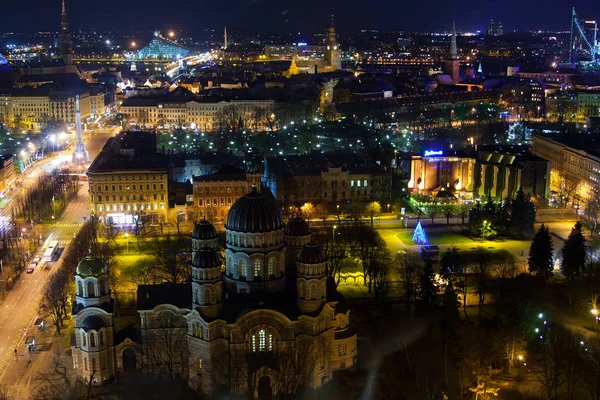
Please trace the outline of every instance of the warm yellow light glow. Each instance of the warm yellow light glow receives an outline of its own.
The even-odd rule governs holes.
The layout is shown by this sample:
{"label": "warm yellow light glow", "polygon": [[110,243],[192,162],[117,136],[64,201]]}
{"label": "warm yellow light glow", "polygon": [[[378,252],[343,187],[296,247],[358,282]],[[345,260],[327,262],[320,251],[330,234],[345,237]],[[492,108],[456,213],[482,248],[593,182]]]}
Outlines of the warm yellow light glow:
{"label": "warm yellow light glow", "polygon": [[172,31],[169,32],[169,37],[172,38],[175,36],[175,33]]}

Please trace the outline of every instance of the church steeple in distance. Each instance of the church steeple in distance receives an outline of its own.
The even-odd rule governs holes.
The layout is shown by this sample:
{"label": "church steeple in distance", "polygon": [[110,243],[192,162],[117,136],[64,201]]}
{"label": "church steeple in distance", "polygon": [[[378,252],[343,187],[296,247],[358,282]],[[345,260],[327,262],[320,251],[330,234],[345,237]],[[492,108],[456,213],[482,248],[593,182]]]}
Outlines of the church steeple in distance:
{"label": "church steeple in distance", "polygon": [[453,21],[453,26],[451,35],[450,54],[450,59],[455,60],[459,59],[458,58],[457,46],[456,35],[455,21]]}
{"label": "church steeple in distance", "polygon": [[73,55],[71,43],[69,34],[68,25],[67,13],[66,11],[65,0],[62,0],[62,17],[61,22],[60,45],[60,55],[65,65],[73,65]]}

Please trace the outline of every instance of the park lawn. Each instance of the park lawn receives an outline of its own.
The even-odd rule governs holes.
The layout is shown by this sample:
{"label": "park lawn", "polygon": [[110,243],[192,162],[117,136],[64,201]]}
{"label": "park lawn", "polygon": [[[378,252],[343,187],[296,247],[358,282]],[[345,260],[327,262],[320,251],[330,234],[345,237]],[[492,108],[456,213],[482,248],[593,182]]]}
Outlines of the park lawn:
{"label": "park lawn", "polygon": [[[476,243],[470,238],[460,233],[452,232],[426,232],[427,237],[430,244],[447,244],[470,243]],[[404,245],[412,245],[416,244],[412,240],[414,230],[410,230],[406,231],[402,231],[395,236],[400,240],[401,240]]]}

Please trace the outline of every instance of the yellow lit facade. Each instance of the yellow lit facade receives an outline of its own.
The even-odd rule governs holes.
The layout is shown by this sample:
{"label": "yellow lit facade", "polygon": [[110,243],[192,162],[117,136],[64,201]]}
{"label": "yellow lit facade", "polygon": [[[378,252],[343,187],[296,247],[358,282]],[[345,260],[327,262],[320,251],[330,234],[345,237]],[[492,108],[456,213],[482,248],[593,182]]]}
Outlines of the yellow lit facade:
{"label": "yellow lit facade", "polygon": [[550,188],[557,193],[571,196],[577,201],[586,201],[592,190],[597,190],[600,185],[600,158],[585,151],[576,149],[554,140],[536,135],[532,136],[532,153],[551,162],[551,169]]}
{"label": "yellow lit facade", "polygon": [[144,216],[154,222],[163,222],[167,220],[168,200],[168,180],[167,169],[163,170],[135,170],[88,172],[90,201],[90,213],[97,216],[101,222],[111,217],[116,224],[133,224],[135,216]]}

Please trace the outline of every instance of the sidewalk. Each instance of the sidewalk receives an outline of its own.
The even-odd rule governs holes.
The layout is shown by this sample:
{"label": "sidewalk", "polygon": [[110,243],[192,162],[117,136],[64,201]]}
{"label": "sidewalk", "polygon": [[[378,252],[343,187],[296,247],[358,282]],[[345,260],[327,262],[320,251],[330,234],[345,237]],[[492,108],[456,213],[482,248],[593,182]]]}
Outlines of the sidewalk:
{"label": "sidewalk", "polygon": [[31,324],[27,330],[27,336],[35,336],[35,350],[29,351],[23,340],[20,341],[16,355],[12,356],[2,379],[3,384],[7,386],[9,391],[15,399],[29,399],[35,392],[40,382],[36,379],[40,372],[46,372],[55,353],[59,348],[62,356],[67,349],[62,346],[64,340],[64,336],[57,336],[54,329],[48,328],[43,332],[39,331]]}

